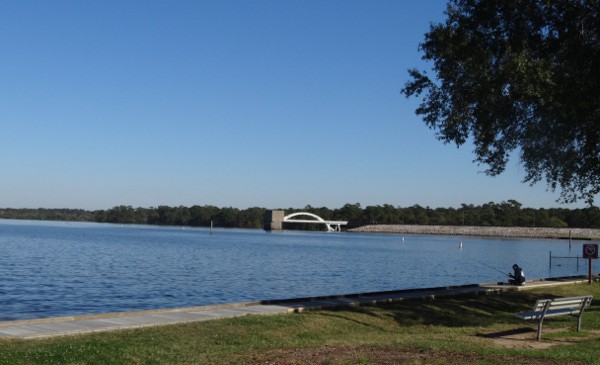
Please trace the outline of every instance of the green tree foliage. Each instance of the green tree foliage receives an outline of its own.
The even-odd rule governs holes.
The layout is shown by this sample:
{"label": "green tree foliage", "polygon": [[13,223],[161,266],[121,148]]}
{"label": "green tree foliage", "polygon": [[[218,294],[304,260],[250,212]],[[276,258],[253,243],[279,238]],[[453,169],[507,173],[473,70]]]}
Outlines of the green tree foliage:
{"label": "green tree foliage", "polygon": [[526,174],[524,181],[533,185],[544,179],[551,190],[560,187],[562,203],[584,199],[591,205],[600,191],[600,0],[451,0],[448,4],[445,23],[432,25],[420,47],[424,60],[431,62],[435,77],[430,77],[425,71],[409,70],[411,78],[401,91],[408,97],[424,95],[417,112],[428,126],[437,131],[439,140],[459,146],[471,139],[475,146],[476,163],[488,166],[486,172],[492,176],[502,173],[512,152],[518,152]]}
{"label": "green tree foliage", "polygon": [[47,209],[45,208],[29,209],[0,208],[0,219],[13,219],[36,220],[72,221],[91,221],[95,220],[95,213],[93,212],[77,209]]}
{"label": "green tree foliage", "polygon": [[255,228],[262,227],[265,208],[251,208],[244,210],[240,210],[236,208],[218,208],[214,206],[200,206],[196,205],[189,208],[184,206],[172,207],[162,205],[156,208],[133,208],[129,206],[118,206],[105,211],[103,210],[94,212],[92,220],[99,222],[129,224],[144,224],[168,226],[182,226],[205,227],[210,226],[212,221],[215,226],[224,227]]}
{"label": "green tree foliage", "polygon": [[189,224],[191,226],[201,227],[202,226],[206,227],[210,226],[212,219],[213,221],[219,212],[219,208],[212,206],[200,206],[196,205],[190,208],[190,214],[191,216]]}
{"label": "green tree foliage", "polygon": [[337,210],[334,214],[336,217],[336,219],[342,219],[346,220],[350,222],[359,220],[362,214],[362,209],[360,203],[353,204],[346,204],[341,208]]}
{"label": "green tree foliage", "polygon": [[106,216],[107,222],[112,223],[117,223],[121,224],[130,223],[136,223],[135,214],[135,210],[131,206],[127,206],[121,205],[110,209]]}

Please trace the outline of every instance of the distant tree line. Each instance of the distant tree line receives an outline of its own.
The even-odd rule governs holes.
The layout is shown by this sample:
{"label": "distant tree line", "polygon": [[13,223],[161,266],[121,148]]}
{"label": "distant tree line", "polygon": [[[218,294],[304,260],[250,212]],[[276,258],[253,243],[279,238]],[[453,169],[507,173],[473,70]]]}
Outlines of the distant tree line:
{"label": "distant tree line", "polygon": [[416,205],[409,207],[397,207],[387,204],[380,206],[368,206],[362,210],[359,204],[347,204],[338,210],[339,215],[336,219],[344,217],[349,221],[349,225],[356,226],[371,224],[439,225],[466,226],[494,226],[517,227],[547,227],[600,228],[600,208],[594,206],[581,209],[570,209],[558,208],[544,209],[522,208],[521,204],[513,199],[505,202],[497,203],[490,202],[479,206],[462,204],[460,208],[433,208]]}
{"label": "distant tree line", "polygon": [[118,206],[108,210],[94,211],[94,217],[96,222],[116,223],[125,224],[144,224],[170,226],[210,227],[212,221],[215,226],[231,228],[261,228],[263,225],[263,220],[265,209],[256,207],[243,210],[236,208],[229,207],[225,208],[220,208],[213,206],[196,206],[190,208],[182,206],[177,207],[161,206],[154,208],[134,208],[130,206]]}
{"label": "distant tree line", "polygon": [[24,209],[0,208],[0,219],[40,220],[67,221],[95,221],[95,212],[76,209],[47,209],[43,208],[33,209]]}
{"label": "distant tree line", "polygon": [[[408,207],[395,207],[389,204],[363,207],[358,203],[345,205],[338,209],[316,208],[309,205],[301,209],[293,208],[282,209],[288,214],[305,211],[315,214],[327,220],[345,220],[349,222],[348,228],[371,224],[443,225],[463,226],[494,226],[600,228],[600,208],[593,206],[587,208],[575,209],[554,208],[544,209],[523,208],[521,204],[513,199],[499,203],[487,203],[479,206],[462,204],[460,208],[433,208],[416,205]],[[124,224],[143,224],[169,226],[209,227],[212,220],[214,227],[241,228],[262,228],[265,208],[256,207],[241,209],[229,207],[221,208],[209,205],[187,207],[183,206],[175,207],[163,206],[147,208],[134,208],[130,206],[121,205],[107,210],[90,211],[73,209],[0,209],[0,219],[19,219],[98,222]],[[323,230],[323,225],[307,224],[290,224],[283,227],[287,229],[310,230]]]}

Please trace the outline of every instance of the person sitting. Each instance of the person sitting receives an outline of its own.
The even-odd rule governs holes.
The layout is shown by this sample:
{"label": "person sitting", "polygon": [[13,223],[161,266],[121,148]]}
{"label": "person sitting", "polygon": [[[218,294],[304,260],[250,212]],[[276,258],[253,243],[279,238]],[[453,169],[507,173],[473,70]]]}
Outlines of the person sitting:
{"label": "person sitting", "polygon": [[508,276],[512,278],[509,280],[509,284],[516,285],[524,285],[526,280],[525,275],[522,269],[516,264],[515,263],[512,267],[514,272],[513,274],[508,274]]}

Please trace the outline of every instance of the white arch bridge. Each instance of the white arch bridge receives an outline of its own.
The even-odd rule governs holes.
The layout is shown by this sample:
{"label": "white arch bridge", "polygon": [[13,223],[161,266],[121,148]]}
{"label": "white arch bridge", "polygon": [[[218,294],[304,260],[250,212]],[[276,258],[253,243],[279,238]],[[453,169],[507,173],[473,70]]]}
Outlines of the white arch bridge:
{"label": "white arch bridge", "polygon": [[[333,232],[341,232],[341,225],[347,225],[348,221],[329,221],[325,220],[318,215],[307,212],[298,212],[287,215],[283,217],[283,223],[308,223],[325,224],[328,231]],[[310,217],[315,219],[296,219],[296,217],[301,217],[306,216]]]}

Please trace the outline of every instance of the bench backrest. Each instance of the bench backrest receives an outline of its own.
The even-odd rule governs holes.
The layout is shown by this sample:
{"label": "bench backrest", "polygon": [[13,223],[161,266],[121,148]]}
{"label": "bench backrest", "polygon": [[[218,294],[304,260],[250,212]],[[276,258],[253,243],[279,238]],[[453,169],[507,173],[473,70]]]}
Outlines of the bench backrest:
{"label": "bench backrest", "polygon": [[534,311],[539,312],[543,311],[547,303],[550,302],[548,309],[558,309],[579,308],[583,308],[587,306],[591,303],[593,296],[589,296],[567,297],[563,298],[547,299],[537,300],[533,308]]}

